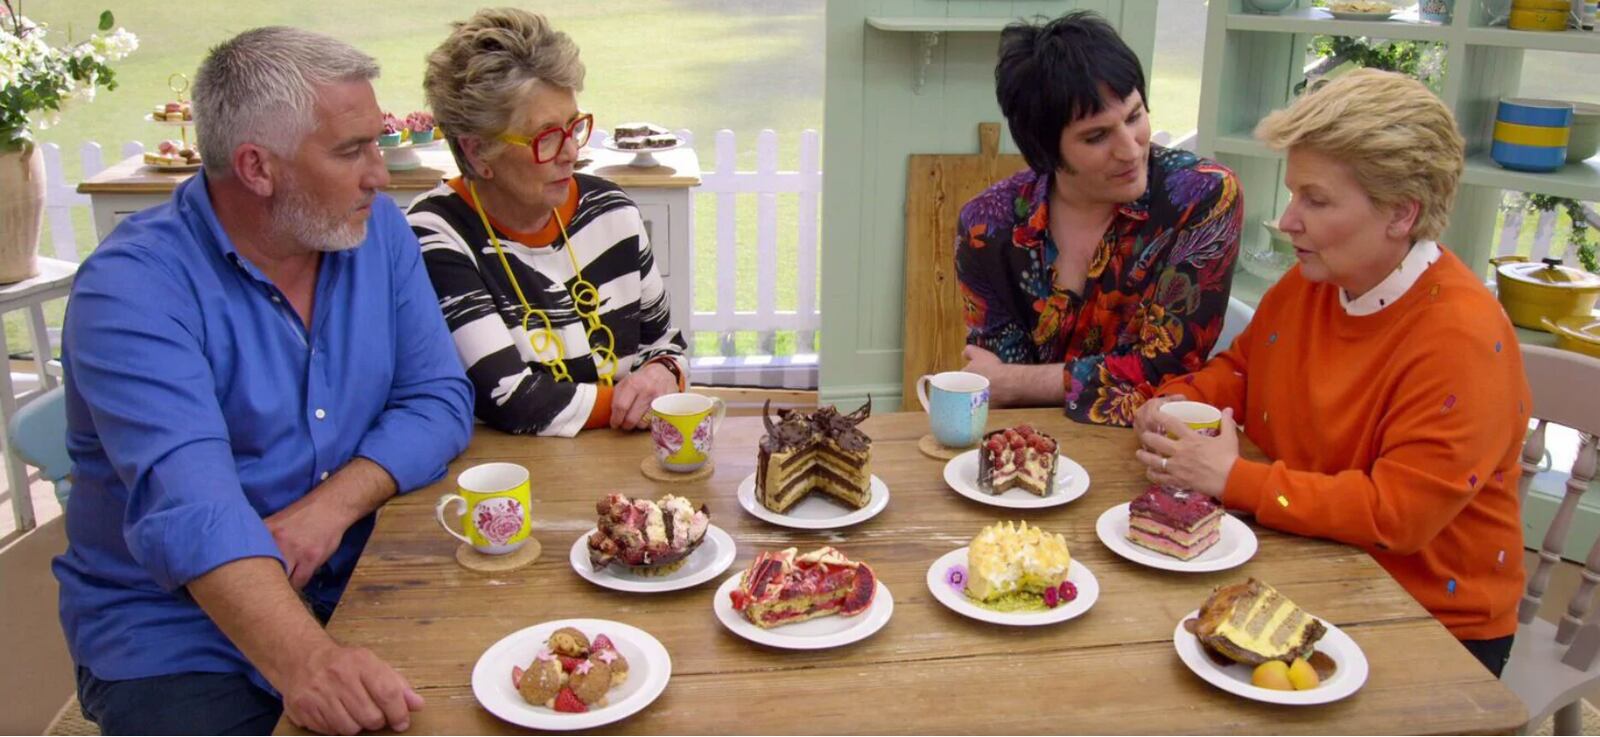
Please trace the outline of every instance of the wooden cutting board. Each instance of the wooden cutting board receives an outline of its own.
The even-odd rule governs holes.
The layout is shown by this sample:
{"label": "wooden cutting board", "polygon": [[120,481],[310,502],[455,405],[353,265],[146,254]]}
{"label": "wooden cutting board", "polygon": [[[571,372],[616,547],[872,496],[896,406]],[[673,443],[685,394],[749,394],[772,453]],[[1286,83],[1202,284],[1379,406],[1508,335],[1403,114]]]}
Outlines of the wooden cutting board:
{"label": "wooden cutting board", "polygon": [[966,364],[961,355],[966,336],[954,257],[957,220],[961,206],[993,184],[1027,166],[1021,154],[999,154],[1000,123],[987,122],[978,125],[979,150],[978,154],[912,154],[909,159],[906,201],[905,306],[904,314],[903,411],[921,411],[915,385],[921,375],[961,369]]}

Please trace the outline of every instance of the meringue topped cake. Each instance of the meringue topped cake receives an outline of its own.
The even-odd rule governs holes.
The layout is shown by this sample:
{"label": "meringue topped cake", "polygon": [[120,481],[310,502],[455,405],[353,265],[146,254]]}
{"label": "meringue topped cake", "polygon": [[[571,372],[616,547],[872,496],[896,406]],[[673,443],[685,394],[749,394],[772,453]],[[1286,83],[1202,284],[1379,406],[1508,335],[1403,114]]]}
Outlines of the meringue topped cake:
{"label": "meringue topped cake", "polygon": [[1274,660],[1290,663],[1296,658],[1311,658],[1315,644],[1326,632],[1326,627],[1271,586],[1252,578],[1246,582],[1217,588],[1206,601],[1199,612],[1195,635],[1204,646],[1234,661],[1252,666]]}
{"label": "meringue topped cake", "polygon": [[1152,484],[1141,496],[1130,502],[1127,540],[1135,545],[1186,561],[1198,556],[1219,542],[1223,510],[1211,497],[1201,493]]}
{"label": "meringue topped cake", "polygon": [[1010,428],[997,430],[986,435],[978,450],[979,458],[978,486],[987,493],[998,495],[1012,488],[1022,488],[1039,496],[1046,496],[1053,492],[1058,446],[1054,439],[1025,424]]}
{"label": "meringue topped cake", "polygon": [[763,418],[768,432],[759,442],[755,496],[764,508],[781,514],[812,492],[828,495],[854,509],[864,508],[871,501],[871,476],[868,470],[872,441],[857,426],[871,414],[870,397],[867,403],[847,416],[829,405],[810,413],[793,410],[779,410],[776,424],[770,413],[770,401],[763,406]]}
{"label": "meringue topped cake", "polygon": [[871,607],[877,587],[874,571],[864,563],[851,560],[835,548],[824,546],[803,555],[797,555],[797,548],[790,548],[777,552],[762,552],[742,574],[738,588],[729,592],[733,608],[758,627],[769,628],[835,614],[851,617]]}
{"label": "meringue topped cake", "polygon": [[968,572],[964,592],[970,598],[987,607],[1003,611],[1046,608],[1046,593],[1060,588],[1067,578],[1072,561],[1063,535],[1049,533],[1023,522],[1018,526],[1008,521],[984,528],[970,543],[967,562]]}

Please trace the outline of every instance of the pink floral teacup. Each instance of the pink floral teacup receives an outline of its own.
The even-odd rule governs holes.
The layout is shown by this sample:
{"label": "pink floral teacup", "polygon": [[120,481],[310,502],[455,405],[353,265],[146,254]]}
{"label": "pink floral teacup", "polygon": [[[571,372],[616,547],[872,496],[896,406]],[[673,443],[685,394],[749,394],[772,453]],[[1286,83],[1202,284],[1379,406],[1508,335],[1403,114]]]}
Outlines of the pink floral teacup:
{"label": "pink floral teacup", "polygon": [[[458,477],[458,492],[443,495],[436,506],[436,517],[447,532],[484,554],[503,554],[515,551],[526,543],[531,533],[531,495],[528,471],[522,465],[501,462],[482,464],[469,468]],[[446,520],[446,509],[457,502],[460,508],[458,524]]]}

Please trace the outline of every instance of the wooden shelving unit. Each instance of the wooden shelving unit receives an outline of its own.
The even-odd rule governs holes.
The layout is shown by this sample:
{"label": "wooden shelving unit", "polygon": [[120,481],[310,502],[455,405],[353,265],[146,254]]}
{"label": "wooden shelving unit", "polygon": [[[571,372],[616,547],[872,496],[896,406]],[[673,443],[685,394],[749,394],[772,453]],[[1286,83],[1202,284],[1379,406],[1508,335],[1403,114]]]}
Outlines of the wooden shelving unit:
{"label": "wooden shelving unit", "polygon": [[1255,14],[1244,0],[1211,0],[1203,69],[1198,148],[1238,172],[1245,194],[1245,229],[1241,257],[1266,250],[1271,240],[1260,223],[1281,213],[1289,198],[1282,185],[1282,155],[1253,140],[1253,127],[1270,111],[1286,106],[1303,77],[1306,46],[1315,35],[1336,35],[1430,42],[1443,45],[1446,57],[1441,96],[1455,113],[1468,146],[1468,161],[1445,244],[1471,265],[1486,267],[1493,245],[1493,223],[1503,188],[1600,201],[1600,158],[1571,165],[1551,174],[1531,174],[1504,170],[1489,159],[1488,152],[1497,100],[1518,94],[1524,51],[1535,50],[1600,54],[1600,32],[1569,31],[1562,33],[1516,31],[1493,26],[1480,0],[1457,0],[1453,22],[1447,25],[1420,22],[1414,6],[1387,22],[1340,21],[1305,0],[1280,15]]}

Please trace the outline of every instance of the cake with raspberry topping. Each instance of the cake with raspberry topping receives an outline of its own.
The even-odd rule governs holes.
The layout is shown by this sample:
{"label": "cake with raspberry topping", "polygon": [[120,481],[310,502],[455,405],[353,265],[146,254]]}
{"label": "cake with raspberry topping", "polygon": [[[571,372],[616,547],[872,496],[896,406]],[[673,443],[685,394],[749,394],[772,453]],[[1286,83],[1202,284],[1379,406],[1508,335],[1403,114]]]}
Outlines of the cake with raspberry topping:
{"label": "cake with raspberry topping", "polygon": [[1152,485],[1129,505],[1129,527],[1126,539],[1135,545],[1185,561],[1199,556],[1219,541],[1223,510],[1211,497],[1192,491]]}
{"label": "cake with raspberry topping", "polygon": [[621,493],[612,493],[596,504],[598,517],[596,530],[588,536],[587,545],[592,566],[598,571],[613,563],[631,567],[634,573],[662,575],[676,570],[703,541],[709,525],[709,511],[703,504],[698,510],[685,498],[669,494],[654,502],[646,499],[630,499]]}
{"label": "cake with raspberry topping", "polygon": [[801,556],[795,547],[776,552],[762,552],[742,575],[738,587],[730,592],[733,608],[758,627],[769,628],[831,615],[853,616],[867,610],[874,600],[877,586],[874,572],[867,564],[851,560],[835,548],[824,546]]}
{"label": "cake with raspberry topping", "polygon": [[987,493],[997,495],[1013,488],[1021,488],[1039,496],[1047,496],[1054,491],[1058,446],[1054,439],[1025,424],[1014,427],[997,430],[986,435],[978,450],[979,458],[978,486]]}

